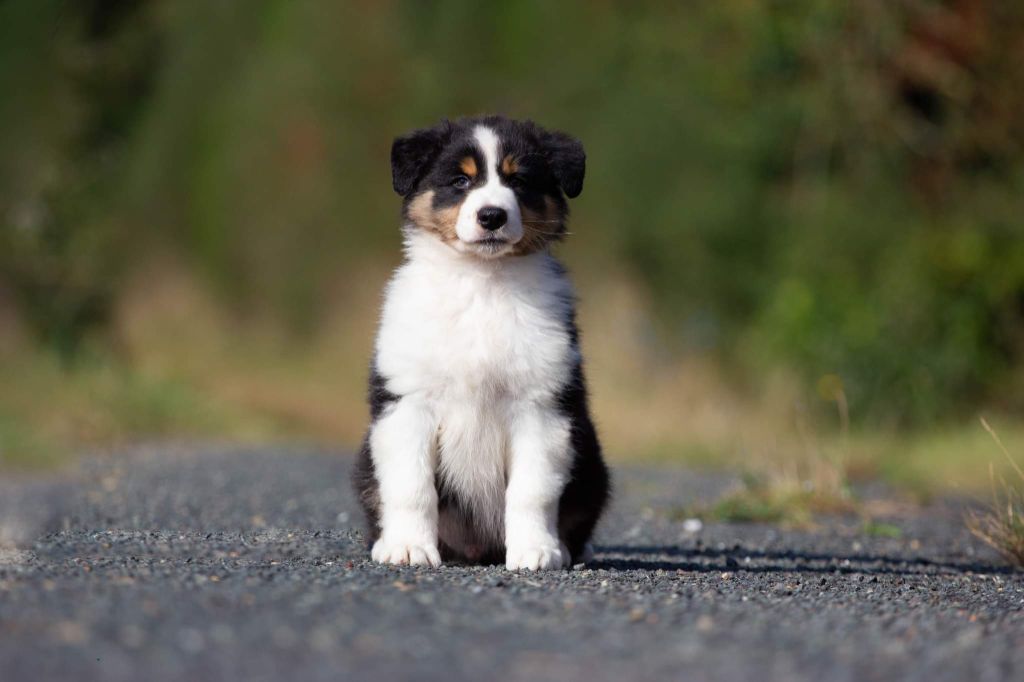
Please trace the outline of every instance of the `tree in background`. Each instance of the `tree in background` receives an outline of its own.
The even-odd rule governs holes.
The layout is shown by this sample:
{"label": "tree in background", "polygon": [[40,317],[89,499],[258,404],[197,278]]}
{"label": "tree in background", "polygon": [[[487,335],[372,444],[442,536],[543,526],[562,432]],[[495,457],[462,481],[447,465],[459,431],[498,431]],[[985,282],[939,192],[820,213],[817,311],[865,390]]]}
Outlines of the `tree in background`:
{"label": "tree in background", "polygon": [[108,326],[119,279],[128,258],[128,237],[118,185],[124,178],[124,151],[148,99],[156,70],[159,40],[148,2],[91,0],[86,2],[9,3],[0,9],[0,71],[5,95],[0,110],[5,133],[0,170],[4,192],[0,196],[0,265],[3,282],[11,289],[23,317],[42,343],[54,350],[66,364],[74,361],[87,335]]}
{"label": "tree in background", "polygon": [[647,286],[656,304],[661,347],[711,354],[750,377],[782,365],[815,385],[821,377],[839,375],[856,417],[897,424],[918,423],[990,402],[1021,410],[1024,381],[1024,118],[1024,9],[1011,0],[890,0],[692,3],[682,7],[607,1],[483,3],[469,2],[329,3],[287,0],[75,3],[10,0],[0,7],[0,121],[4,134],[0,164],[0,284],[15,293],[22,314],[44,342],[70,358],[90,331],[104,328],[125,268],[170,248],[234,309],[272,315],[300,334],[316,329],[325,293],[361,261],[393,259],[397,251],[396,208],[387,180],[387,148],[394,134],[445,116],[499,111],[571,130],[585,141],[590,159],[587,188],[576,209],[575,268],[605,268],[612,263]]}

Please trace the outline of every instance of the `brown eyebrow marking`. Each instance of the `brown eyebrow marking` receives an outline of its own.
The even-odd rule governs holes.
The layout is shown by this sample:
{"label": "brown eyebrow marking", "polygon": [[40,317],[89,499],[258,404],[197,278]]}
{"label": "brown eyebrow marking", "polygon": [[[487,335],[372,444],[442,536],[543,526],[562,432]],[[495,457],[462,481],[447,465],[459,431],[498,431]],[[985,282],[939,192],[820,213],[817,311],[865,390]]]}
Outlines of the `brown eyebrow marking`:
{"label": "brown eyebrow marking", "polygon": [[478,172],[476,161],[472,156],[467,156],[461,160],[460,165],[461,170],[468,176],[471,178],[475,178]]}
{"label": "brown eyebrow marking", "polygon": [[501,166],[502,173],[506,175],[512,175],[516,173],[518,169],[518,165],[515,159],[510,155],[504,156]]}

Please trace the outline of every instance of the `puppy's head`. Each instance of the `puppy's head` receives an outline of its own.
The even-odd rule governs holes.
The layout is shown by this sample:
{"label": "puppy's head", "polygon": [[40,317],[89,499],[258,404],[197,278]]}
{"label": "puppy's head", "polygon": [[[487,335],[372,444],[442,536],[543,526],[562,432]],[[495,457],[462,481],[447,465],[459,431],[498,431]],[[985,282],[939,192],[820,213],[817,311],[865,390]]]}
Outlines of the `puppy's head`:
{"label": "puppy's head", "polygon": [[573,198],[581,193],[585,169],[585,155],[581,142],[563,133],[546,130],[529,121],[514,121],[499,116],[443,122],[432,128],[413,131],[394,140],[391,156],[394,190],[404,198],[403,210],[406,228],[427,232],[456,250],[487,259],[536,252],[564,235],[568,210],[566,197]]}

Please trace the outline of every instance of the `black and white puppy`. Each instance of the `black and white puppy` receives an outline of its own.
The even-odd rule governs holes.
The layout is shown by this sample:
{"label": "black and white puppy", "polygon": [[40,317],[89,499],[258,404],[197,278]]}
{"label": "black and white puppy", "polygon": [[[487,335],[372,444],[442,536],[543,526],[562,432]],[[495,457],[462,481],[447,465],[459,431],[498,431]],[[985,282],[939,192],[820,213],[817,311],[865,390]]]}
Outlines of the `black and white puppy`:
{"label": "black and white puppy", "polygon": [[589,538],[609,496],[609,479],[589,412],[574,310],[574,292],[561,265],[548,251],[566,233],[567,199],[581,194],[586,157],[579,141],[563,133],[544,130],[532,122],[490,117],[449,121],[396,138],[391,155],[394,190],[403,197],[405,258],[387,287],[369,382],[371,421],[355,474],[355,484],[368,519],[372,559],[384,563],[439,566],[442,561],[505,563],[508,569],[552,569],[589,558]]}

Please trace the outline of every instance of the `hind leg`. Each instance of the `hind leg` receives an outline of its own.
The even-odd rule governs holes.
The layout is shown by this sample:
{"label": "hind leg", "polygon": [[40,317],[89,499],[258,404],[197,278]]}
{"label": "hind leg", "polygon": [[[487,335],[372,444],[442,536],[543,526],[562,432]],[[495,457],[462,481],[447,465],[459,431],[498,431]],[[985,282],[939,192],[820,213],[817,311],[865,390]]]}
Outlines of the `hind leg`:
{"label": "hind leg", "polygon": [[367,434],[358,454],[355,466],[352,472],[352,483],[366,519],[366,538],[370,548],[380,536],[380,502],[379,487],[371,454],[369,433]]}
{"label": "hind leg", "polygon": [[573,461],[568,481],[559,502],[559,537],[567,547],[573,563],[590,561],[593,554],[590,538],[610,496],[610,483],[608,471],[601,457],[600,446],[592,423],[588,414],[576,414],[573,420],[572,439]]}

